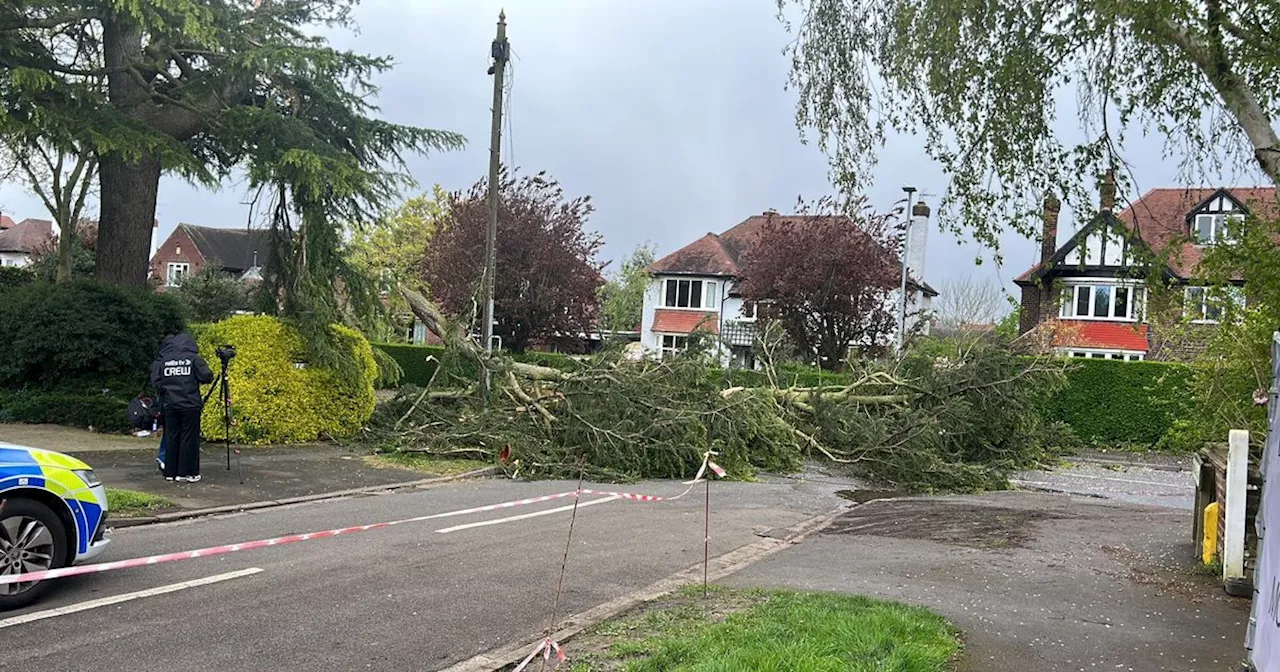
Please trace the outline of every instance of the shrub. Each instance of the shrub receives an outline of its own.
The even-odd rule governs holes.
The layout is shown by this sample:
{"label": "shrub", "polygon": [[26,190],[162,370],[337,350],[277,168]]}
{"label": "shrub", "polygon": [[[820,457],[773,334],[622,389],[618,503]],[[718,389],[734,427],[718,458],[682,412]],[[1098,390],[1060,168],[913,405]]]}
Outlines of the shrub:
{"label": "shrub", "polygon": [[1190,417],[1189,399],[1194,373],[1193,367],[1181,364],[1158,362],[1122,362],[1106,360],[1079,360],[1067,373],[1067,384],[1052,397],[1047,408],[1047,417],[1069,424],[1083,441],[1098,444],[1133,443],[1154,446],[1174,426],[1175,421]]}
{"label": "shrub", "polygon": [[[268,316],[238,316],[213,324],[193,326],[201,353],[216,370],[220,365],[213,351],[221,344],[235,344],[238,355],[231,363],[229,375],[233,414],[232,438],[238,442],[259,444],[308,442],[324,437],[341,438],[355,434],[371,416],[374,406],[374,381],[378,373],[369,342],[356,331],[336,325],[332,327],[342,350],[349,353],[355,363],[356,377],[345,377],[334,370],[306,365],[306,344],[296,329],[280,319]],[[205,408],[202,427],[204,435],[211,439],[223,436],[223,409],[216,392]]]}
{"label": "shrub", "polygon": [[227,318],[236,311],[248,309],[249,301],[245,285],[239,278],[226,273],[211,265],[204,268],[199,272],[183,279],[180,286],[173,292],[175,296],[185,308],[191,320],[201,322],[214,322]]}
{"label": "shrub", "polygon": [[0,304],[0,341],[5,347],[5,356],[0,358],[0,387],[55,389],[69,386],[90,387],[97,381],[124,376],[137,376],[140,384],[145,381],[146,371],[165,335],[182,331],[185,327],[179,306],[171,298],[141,289],[127,289],[87,280],[61,284],[38,282],[8,290]]}
{"label": "shrub", "polygon": [[127,416],[127,404],[134,394],[101,394],[65,392],[0,391],[0,422],[17,422],[37,424],[55,424],[85,428],[90,427],[102,432],[125,432],[132,429]]}
{"label": "shrub", "polygon": [[[435,386],[445,386],[478,381],[479,371],[473,363],[466,361],[442,346],[379,343],[374,346],[388,355],[399,365],[403,372],[399,380],[402,385],[426,386],[437,368],[443,364],[444,368],[436,377]],[[573,357],[564,354],[535,352],[510,354],[515,361],[571,371],[582,367]]]}
{"label": "shrub", "polygon": [[20,287],[34,282],[36,278],[35,274],[29,269],[20,267],[6,266],[0,266],[0,292],[16,287]]}

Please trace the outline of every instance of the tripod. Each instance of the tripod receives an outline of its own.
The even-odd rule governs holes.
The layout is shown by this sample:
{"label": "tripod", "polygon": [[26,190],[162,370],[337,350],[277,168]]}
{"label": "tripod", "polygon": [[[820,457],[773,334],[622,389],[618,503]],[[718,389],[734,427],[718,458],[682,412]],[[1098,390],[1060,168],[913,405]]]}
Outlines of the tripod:
{"label": "tripod", "polygon": [[[221,370],[205,397],[205,404],[216,388],[219,392],[219,398],[223,407],[224,436],[226,455],[226,467],[229,472],[231,468],[231,457],[233,450],[231,446],[230,431],[232,416],[229,387],[228,372],[231,357],[220,357],[221,363]],[[239,447],[233,449],[236,457],[236,464],[240,484],[244,484],[244,476],[241,461]]]}

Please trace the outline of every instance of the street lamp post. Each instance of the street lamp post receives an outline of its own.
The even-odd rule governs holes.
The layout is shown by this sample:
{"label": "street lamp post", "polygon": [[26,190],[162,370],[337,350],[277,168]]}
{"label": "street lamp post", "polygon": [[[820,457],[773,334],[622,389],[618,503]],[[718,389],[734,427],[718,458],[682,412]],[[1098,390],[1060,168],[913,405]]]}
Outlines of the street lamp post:
{"label": "street lamp post", "polygon": [[907,195],[906,212],[908,216],[906,225],[903,232],[903,243],[900,258],[901,273],[897,338],[897,349],[900,354],[905,344],[907,304],[907,282],[908,276],[907,257],[910,240],[911,217],[914,195],[916,188],[912,186],[903,186],[903,190]]}

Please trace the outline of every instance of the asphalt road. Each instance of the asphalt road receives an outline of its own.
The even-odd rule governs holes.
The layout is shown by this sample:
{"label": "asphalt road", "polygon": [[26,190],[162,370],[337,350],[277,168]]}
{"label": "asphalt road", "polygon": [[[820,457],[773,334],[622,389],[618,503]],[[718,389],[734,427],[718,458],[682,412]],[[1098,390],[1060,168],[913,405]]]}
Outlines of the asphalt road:
{"label": "asphalt road", "polygon": [[1191,510],[1194,505],[1195,481],[1190,472],[1164,465],[1123,464],[1074,461],[1068,458],[1068,464],[1050,471],[1029,471],[1016,474],[1012,481],[1015,487],[1159,507]]}
{"label": "asphalt road", "polygon": [[[547,628],[570,516],[564,512],[441,533],[441,529],[556,509],[569,499],[495,512],[430,521],[259,550],[62,580],[56,591],[28,610],[0,614],[0,670],[96,671],[325,669],[435,670],[500,645],[528,641]],[[643,587],[702,560],[702,492],[675,502],[642,504],[620,499],[579,510],[560,613],[573,614]],[[105,561],[404,518],[571,490],[573,482],[520,483],[494,480],[445,486],[421,491],[348,499],[179,523],[116,531]],[[723,553],[753,541],[758,530],[791,525],[845,504],[832,493],[840,484],[780,480],[762,483],[715,483],[712,492],[712,555]],[[210,577],[224,580],[14,625],[12,618],[140,591],[151,591]],[[685,489],[677,483],[661,482],[632,485],[629,490],[670,496]],[[262,570],[224,578],[230,572]]]}

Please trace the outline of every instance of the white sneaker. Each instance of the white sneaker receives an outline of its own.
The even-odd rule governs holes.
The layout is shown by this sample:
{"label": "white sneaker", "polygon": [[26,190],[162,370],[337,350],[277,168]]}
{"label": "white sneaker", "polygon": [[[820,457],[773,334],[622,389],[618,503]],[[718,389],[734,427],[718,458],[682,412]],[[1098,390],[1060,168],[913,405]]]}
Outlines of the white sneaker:
{"label": "white sneaker", "polygon": [[179,481],[188,482],[193,483],[198,482],[202,479],[200,475],[195,475],[193,476],[179,476],[175,478]]}

